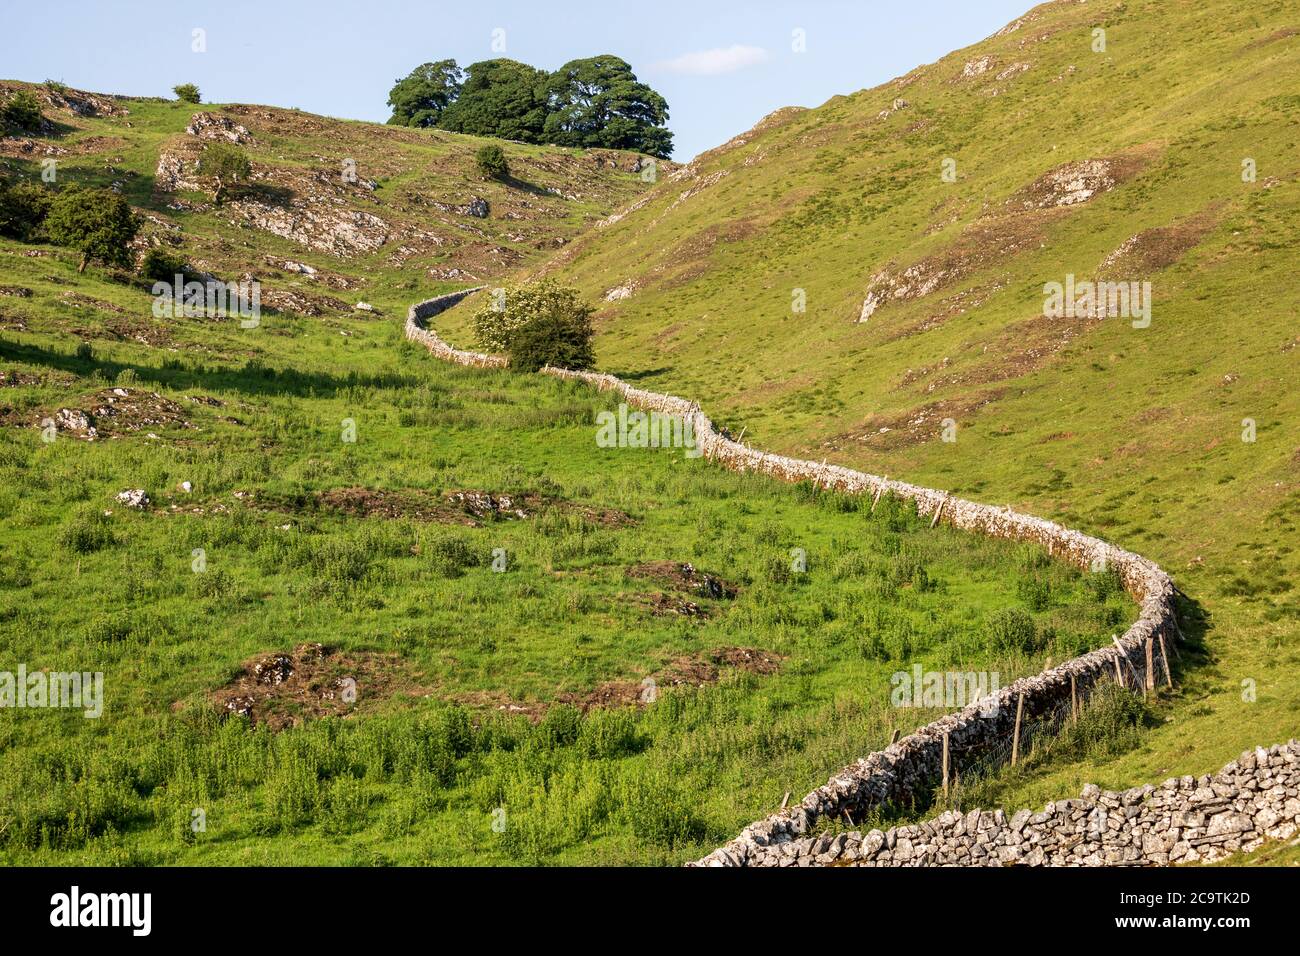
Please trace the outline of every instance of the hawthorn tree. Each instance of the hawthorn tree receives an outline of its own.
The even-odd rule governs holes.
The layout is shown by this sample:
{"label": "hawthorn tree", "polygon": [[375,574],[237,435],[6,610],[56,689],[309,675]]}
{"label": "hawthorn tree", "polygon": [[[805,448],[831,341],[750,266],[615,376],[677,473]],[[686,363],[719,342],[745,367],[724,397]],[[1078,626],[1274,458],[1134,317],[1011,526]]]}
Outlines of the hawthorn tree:
{"label": "hawthorn tree", "polygon": [[251,174],[251,164],[246,153],[233,144],[217,141],[208,145],[200,156],[199,163],[199,171],[201,175],[211,178],[215,183],[214,202],[217,206],[221,206],[233,187],[237,187],[247,182]]}
{"label": "hawthorn tree", "polygon": [[39,130],[44,120],[40,105],[35,96],[28,90],[22,89],[10,96],[0,108],[0,127],[17,132],[29,132]]}
{"label": "hawthorn tree", "polygon": [[512,368],[522,371],[536,371],[546,365],[569,368],[589,368],[594,364],[592,315],[594,310],[583,302],[577,290],[559,285],[554,279],[545,278],[505,290],[501,297],[494,296],[472,317],[476,338],[480,346],[490,351],[508,353]]}
{"label": "hawthorn tree", "polygon": [[22,240],[31,240],[38,235],[48,212],[51,195],[45,188],[34,184],[18,181],[12,184],[6,179],[0,178],[0,235]]}
{"label": "hawthorn tree", "polygon": [[111,190],[72,185],[64,188],[51,201],[44,225],[45,231],[53,242],[79,250],[82,257],[77,271],[83,272],[91,260],[96,260],[109,264],[130,266],[132,258],[129,246],[139,228],[139,221],[126,200]]}
{"label": "hawthorn tree", "polygon": [[490,178],[501,180],[507,179],[509,175],[509,168],[504,152],[498,144],[484,144],[475,152],[475,160],[476,166],[481,173]]}
{"label": "hawthorn tree", "polygon": [[190,83],[186,83],[175,86],[173,90],[179,101],[192,104],[199,104],[201,100],[199,88],[194,84]]}

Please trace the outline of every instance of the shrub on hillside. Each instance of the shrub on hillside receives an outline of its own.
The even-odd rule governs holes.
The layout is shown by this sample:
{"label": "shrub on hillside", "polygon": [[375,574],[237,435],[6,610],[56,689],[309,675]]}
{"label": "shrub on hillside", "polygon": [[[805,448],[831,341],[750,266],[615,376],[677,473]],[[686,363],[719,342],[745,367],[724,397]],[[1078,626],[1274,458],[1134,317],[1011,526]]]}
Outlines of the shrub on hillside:
{"label": "shrub on hillside", "polygon": [[101,509],[90,506],[85,506],[74,513],[63,525],[57,535],[58,544],[74,554],[89,554],[115,544],[115,538],[108,518]]}
{"label": "shrub on hillside", "polygon": [[1018,608],[1006,608],[992,613],[986,623],[986,643],[991,653],[1017,652],[1027,654],[1032,653],[1040,648],[1040,638],[1033,619],[1027,612]]}
{"label": "shrub on hillside", "polygon": [[0,178],[0,235],[26,241],[34,240],[40,233],[50,206],[51,195],[46,189],[30,183],[18,182],[11,184],[6,180]]}
{"label": "shrub on hillside", "polygon": [[173,90],[179,101],[192,104],[198,104],[201,102],[200,91],[196,85],[191,83],[186,83],[175,86]]}
{"label": "shrub on hillside", "polygon": [[480,173],[492,179],[505,180],[509,175],[509,170],[505,155],[500,146],[493,144],[485,144],[478,149],[475,155],[475,164]]}
{"label": "shrub on hillside", "polygon": [[140,274],[144,279],[172,283],[177,275],[186,276],[188,272],[188,263],[183,255],[160,248],[153,248],[146,253],[140,265]]}
{"label": "shrub on hillside", "polygon": [[589,368],[594,364],[592,314],[593,310],[583,302],[575,289],[561,286],[552,279],[542,279],[504,292],[501,296],[494,297],[472,318],[479,346],[491,351],[508,353],[512,368],[523,371],[536,371],[546,365],[569,368]]}
{"label": "shrub on hillside", "polygon": [[212,179],[214,183],[214,203],[220,207],[231,192],[247,182],[251,174],[251,164],[246,153],[238,147],[230,143],[222,142],[213,142],[206,147],[199,160],[199,171],[202,176]]}
{"label": "shrub on hillside", "polygon": [[5,130],[15,132],[29,132],[39,130],[44,121],[40,106],[34,95],[29,90],[20,90],[10,96],[0,109],[0,124]]}
{"label": "shrub on hillside", "polygon": [[591,342],[594,332],[590,319],[590,310],[583,307],[586,311],[540,316],[521,327],[511,342],[508,351],[511,369],[526,372],[535,372],[546,366],[573,369],[589,369],[594,365],[595,359]]}
{"label": "shrub on hillside", "polygon": [[1147,713],[1146,705],[1140,693],[1107,682],[1091,695],[1077,722],[1065,725],[1059,737],[1049,748],[1053,757],[1097,760],[1112,758],[1133,749],[1139,745]]}
{"label": "shrub on hillside", "polygon": [[53,242],[81,251],[82,256],[78,271],[83,272],[90,261],[96,260],[109,264],[131,266],[130,242],[135,238],[139,222],[126,200],[110,190],[73,185],[65,188],[51,201],[45,221],[45,230]]}

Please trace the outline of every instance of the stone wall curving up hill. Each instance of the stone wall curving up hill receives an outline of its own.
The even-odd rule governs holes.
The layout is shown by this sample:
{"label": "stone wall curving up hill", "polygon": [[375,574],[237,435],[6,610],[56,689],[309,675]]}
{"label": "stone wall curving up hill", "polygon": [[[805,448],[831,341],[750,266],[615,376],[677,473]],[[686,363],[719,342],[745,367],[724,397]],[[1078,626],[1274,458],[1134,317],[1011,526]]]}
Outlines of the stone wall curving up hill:
{"label": "stone wall curving up hill", "polygon": [[[709,459],[734,470],[759,472],[785,481],[812,481],[825,488],[876,497],[886,494],[914,502],[919,514],[970,532],[1040,544],[1053,556],[1085,569],[1115,568],[1127,592],[1140,604],[1140,616],[1113,646],[1099,649],[1002,688],[994,695],[934,721],[882,750],[855,761],[794,805],[746,827],[735,840],[696,862],[700,865],[748,866],[766,861],[774,848],[800,840],[821,818],[859,818],[872,808],[928,794],[940,778],[945,735],[954,764],[988,756],[1010,738],[1018,709],[1027,722],[1054,711],[1071,699],[1072,689],[1082,696],[1107,675],[1149,683],[1164,660],[1164,648],[1181,638],[1175,614],[1175,588],[1171,577],[1151,561],[1096,538],[1029,515],[953,497],[947,493],[841,467],[765,453],[721,435],[696,403],[674,396],[638,389],[612,375],[547,367],[544,373],[618,393],[629,405],[681,418],[692,427],[697,449]],[[505,367],[506,357],[454,349],[426,327],[425,322],[478,289],[469,289],[440,296],[409,307],[405,335],[444,360],[475,367]]]}

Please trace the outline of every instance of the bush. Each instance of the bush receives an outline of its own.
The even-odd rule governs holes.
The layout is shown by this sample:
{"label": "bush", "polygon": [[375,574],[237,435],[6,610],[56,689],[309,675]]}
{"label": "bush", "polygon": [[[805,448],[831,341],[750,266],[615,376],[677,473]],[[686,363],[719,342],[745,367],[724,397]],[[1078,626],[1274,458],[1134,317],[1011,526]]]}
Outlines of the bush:
{"label": "bush", "polygon": [[50,193],[42,187],[20,181],[12,184],[0,178],[0,235],[26,241],[36,238],[40,233],[50,206]]}
{"label": "bush", "polygon": [[98,508],[88,506],[76,512],[63,526],[58,535],[58,544],[75,554],[88,554],[113,545],[115,540],[108,517]]}
{"label": "bush", "polygon": [[509,175],[509,170],[505,155],[500,146],[493,144],[485,144],[478,149],[475,155],[475,163],[478,170],[484,175],[492,179],[503,180],[507,179]]}
{"label": "bush", "polygon": [[29,90],[21,90],[11,95],[0,109],[0,125],[11,131],[34,131],[39,130],[44,121],[40,106],[34,95]]}
{"label": "bush", "polygon": [[445,578],[456,578],[461,576],[464,570],[479,563],[476,555],[473,550],[465,541],[452,535],[446,535],[433,538],[426,543],[428,559],[432,571],[439,576]]}
{"label": "bush", "polygon": [[200,91],[196,85],[188,83],[173,86],[173,90],[179,101],[192,104],[198,104],[201,102]]}
{"label": "bush", "polygon": [[595,359],[591,343],[593,332],[588,311],[580,315],[554,316],[540,317],[521,328],[508,349],[511,367],[519,371],[534,372],[546,366],[571,369],[589,369],[594,365]]}
{"label": "bush", "polygon": [[1019,652],[1027,654],[1032,653],[1040,648],[1039,636],[1033,618],[1026,612],[1018,608],[1008,608],[994,612],[989,618],[986,624],[986,643],[989,650],[995,653]]}
{"label": "bush", "polygon": [[141,276],[149,280],[171,283],[178,274],[183,277],[187,276],[188,264],[184,256],[178,253],[173,253],[161,248],[149,249],[143,259],[140,268]]}
{"label": "bush", "polygon": [[213,179],[215,183],[214,201],[219,207],[231,192],[232,188],[236,188],[247,182],[251,174],[251,164],[246,153],[235,145],[224,142],[214,142],[206,147],[200,158],[199,171],[201,175]]}
{"label": "bush", "polygon": [[589,368],[595,363],[591,342],[594,332],[591,322],[592,309],[582,302],[576,289],[561,286],[552,279],[543,279],[506,291],[504,298],[495,298],[474,316],[473,322],[478,343],[489,351],[505,352],[509,355],[511,367],[521,371],[536,371],[546,365],[569,368]]}
{"label": "bush", "polygon": [[1037,576],[1021,577],[1017,584],[1017,594],[1019,598],[1031,611],[1038,612],[1047,610],[1051,604],[1051,587],[1048,581]]}
{"label": "bush", "polygon": [[132,264],[129,244],[135,237],[139,223],[130,206],[123,198],[110,190],[69,185],[51,201],[44,228],[53,242],[79,250],[82,256],[78,271],[83,272],[91,259],[124,266]]}
{"label": "bush", "polygon": [[1147,715],[1146,705],[1140,693],[1108,682],[1093,693],[1081,713],[1077,723],[1067,725],[1051,747],[1051,755],[1094,760],[1111,759],[1140,745],[1143,726]]}

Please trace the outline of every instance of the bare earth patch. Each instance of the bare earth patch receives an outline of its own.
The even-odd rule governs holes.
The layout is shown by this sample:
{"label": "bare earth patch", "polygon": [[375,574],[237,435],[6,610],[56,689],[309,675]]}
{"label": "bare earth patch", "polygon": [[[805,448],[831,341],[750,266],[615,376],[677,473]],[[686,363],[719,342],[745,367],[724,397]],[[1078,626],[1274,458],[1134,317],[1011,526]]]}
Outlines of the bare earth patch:
{"label": "bare earth patch", "polygon": [[717,600],[734,599],[738,592],[738,587],[711,573],[699,570],[689,563],[681,563],[669,561],[654,561],[632,566],[626,573],[629,578],[647,578],[669,587]]}
{"label": "bare earth patch", "polygon": [[675,658],[658,671],[640,681],[624,680],[605,682],[586,692],[561,694],[552,702],[524,703],[510,700],[503,695],[480,692],[458,698],[459,702],[474,706],[487,706],[504,712],[523,715],[534,721],[540,720],[549,708],[558,704],[572,705],[585,713],[591,710],[624,707],[645,707],[653,704],[665,688],[698,687],[716,683],[726,671],[743,671],[759,675],[772,675],[780,669],[782,659],[780,655],[754,648],[722,647],[690,655]]}
{"label": "bare earth patch", "polygon": [[414,681],[405,662],[395,653],[347,652],[326,648],[317,643],[298,645],[291,654],[269,654],[250,659],[232,681],[207,696],[224,713],[246,717],[254,724],[264,724],[276,730],[299,725],[305,720],[327,716],[347,716],[360,708],[399,696],[425,697],[430,692]]}
{"label": "bare earth patch", "polygon": [[263,509],[295,514],[320,513],[364,518],[399,519],[477,527],[490,521],[530,519],[545,510],[552,509],[580,515],[586,520],[605,527],[622,527],[634,523],[630,516],[614,509],[597,509],[532,492],[514,493],[493,493],[476,490],[456,490],[441,495],[426,489],[369,489],[362,486],[324,490],[298,496],[279,496],[258,492],[243,492],[236,495]]}

